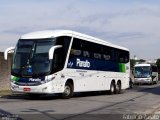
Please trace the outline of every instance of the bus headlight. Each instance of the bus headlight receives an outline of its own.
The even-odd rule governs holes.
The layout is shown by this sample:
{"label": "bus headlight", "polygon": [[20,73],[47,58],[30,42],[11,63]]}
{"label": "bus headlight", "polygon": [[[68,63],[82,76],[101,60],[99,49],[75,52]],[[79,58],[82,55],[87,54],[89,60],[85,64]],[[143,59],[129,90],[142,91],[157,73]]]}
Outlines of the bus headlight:
{"label": "bus headlight", "polygon": [[150,78],[150,75],[148,75],[147,78]]}

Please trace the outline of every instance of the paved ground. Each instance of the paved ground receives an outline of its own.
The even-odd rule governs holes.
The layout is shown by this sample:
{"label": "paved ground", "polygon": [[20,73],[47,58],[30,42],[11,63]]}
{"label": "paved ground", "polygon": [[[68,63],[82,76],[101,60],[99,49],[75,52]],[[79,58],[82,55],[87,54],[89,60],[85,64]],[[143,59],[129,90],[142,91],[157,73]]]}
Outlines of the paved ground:
{"label": "paved ground", "polygon": [[123,94],[111,95],[107,93],[96,93],[76,94],[73,98],[65,100],[61,99],[57,96],[43,96],[37,99],[31,99],[27,96],[23,95],[11,95],[0,98],[0,118],[4,120],[10,120],[11,118],[14,120],[24,120],[22,119],[29,120],[33,119],[42,120],[77,120],[81,119],[86,120],[108,120],[113,120],[128,119],[126,120],[135,119],[144,119],[148,118],[152,119],[151,116],[156,115],[154,119],[158,119],[160,112],[160,84],[156,85],[148,85],[136,86],[132,89],[126,90]]}

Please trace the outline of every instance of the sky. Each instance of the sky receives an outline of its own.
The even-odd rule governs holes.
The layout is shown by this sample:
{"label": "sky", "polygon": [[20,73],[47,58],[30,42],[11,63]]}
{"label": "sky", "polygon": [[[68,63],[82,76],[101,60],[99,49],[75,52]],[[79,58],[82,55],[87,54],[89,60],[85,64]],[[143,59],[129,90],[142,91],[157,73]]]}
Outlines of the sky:
{"label": "sky", "polygon": [[0,51],[3,51],[7,48],[11,46],[15,46],[17,41],[20,37],[22,35],[29,32],[44,30],[66,29],[73,30],[79,32],[96,37],[115,44],[126,47],[130,50],[132,59],[135,54],[138,58],[145,59],[155,59],[160,58],[160,0],[0,0]]}

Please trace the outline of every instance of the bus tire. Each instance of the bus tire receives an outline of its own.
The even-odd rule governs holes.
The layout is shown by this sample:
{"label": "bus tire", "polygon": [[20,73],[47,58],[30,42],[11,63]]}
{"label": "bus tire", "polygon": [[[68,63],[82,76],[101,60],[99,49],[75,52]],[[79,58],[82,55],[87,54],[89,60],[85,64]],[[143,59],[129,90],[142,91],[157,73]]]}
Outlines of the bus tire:
{"label": "bus tire", "polygon": [[116,87],[116,94],[120,94],[121,92],[121,83],[122,82],[118,81]]}
{"label": "bus tire", "polygon": [[154,85],[154,82],[152,78],[151,85]]}
{"label": "bus tire", "polygon": [[64,99],[68,99],[72,97],[73,95],[73,85],[68,82],[68,83],[65,84],[64,91],[62,94],[62,98]]}
{"label": "bus tire", "polygon": [[156,78],[155,84],[158,84],[158,78]]}
{"label": "bus tire", "polygon": [[156,81],[156,84],[158,84],[158,78]]}
{"label": "bus tire", "polygon": [[132,80],[131,78],[129,82],[129,87],[132,89],[134,85],[133,81]]}
{"label": "bus tire", "polygon": [[110,92],[111,96],[113,94],[115,94],[116,90],[116,86],[114,82],[112,80],[110,87]]}

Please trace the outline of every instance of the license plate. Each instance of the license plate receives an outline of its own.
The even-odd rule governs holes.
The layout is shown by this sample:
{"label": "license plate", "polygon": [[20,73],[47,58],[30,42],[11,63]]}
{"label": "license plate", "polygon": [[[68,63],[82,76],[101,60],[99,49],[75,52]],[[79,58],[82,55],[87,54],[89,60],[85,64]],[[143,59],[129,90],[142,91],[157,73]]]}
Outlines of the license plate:
{"label": "license plate", "polygon": [[31,91],[31,88],[23,88],[23,91]]}

